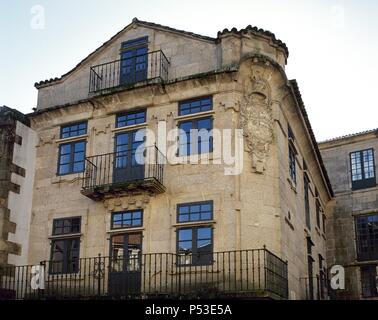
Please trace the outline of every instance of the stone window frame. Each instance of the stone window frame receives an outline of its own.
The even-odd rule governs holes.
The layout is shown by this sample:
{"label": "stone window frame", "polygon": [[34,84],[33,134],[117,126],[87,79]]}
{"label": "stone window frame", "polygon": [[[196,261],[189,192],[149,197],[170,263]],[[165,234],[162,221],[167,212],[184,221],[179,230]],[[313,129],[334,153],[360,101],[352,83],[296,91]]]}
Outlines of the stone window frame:
{"label": "stone window frame", "polygon": [[[377,212],[375,213],[356,215],[354,219],[355,237],[356,251],[357,261],[371,261],[378,260],[378,239],[374,240],[377,245],[376,249],[370,247],[368,244],[368,248],[366,253],[361,252],[360,247],[360,239],[362,230],[360,229],[359,228],[358,220],[370,217],[377,217],[377,222],[378,220],[378,214]],[[365,236],[367,237],[366,243],[370,244],[371,243],[371,239],[369,236],[369,232],[367,232]]]}
{"label": "stone window frame", "polygon": [[[82,218],[81,216],[76,216],[72,217],[58,218],[53,220],[52,235],[51,239],[50,254],[50,259],[48,267],[48,273],[54,275],[75,274],[79,272],[79,264],[78,262],[80,258],[80,249]],[[63,260],[55,261],[53,260],[55,244],[58,242],[63,242]],[[76,220],[79,219],[79,230],[71,230],[68,232],[64,232],[64,222],[70,220],[71,220],[71,228],[72,226],[72,220]],[[71,259],[73,260],[68,260],[68,256],[72,255],[73,242],[76,242],[76,246],[77,258]],[[63,232],[59,234],[56,233],[56,223],[62,221],[63,221]],[[55,265],[61,263],[62,265],[62,271],[57,271],[54,269]]]}
{"label": "stone window frame", "polygon": [[[212,225],[204,224],[199,224],[201,225],[184,226],[176,229],[176,246],[177,260],[177,264],[181,266],[201,266],[212,265],[214,262],[214,229]],[[179,235],[182,230],[191,230],[192,236],[191,235],[192,249],[191,254],[181,253],[179,247],[180,242]],[[204,241],[210,239],[210,250],[202,253],[202,258],[198,247],[198,241]],[[198,239],[198,229],[210,229],[210,238]],[[204,255],[206,259],[203,259]],[[190,260],[187,260],[188,256]]]}
{"label": "stone window frame", "polygon": [[305,213],[305,218],[306,226],[310,231],[311,229],[311,216],[310,197],[310,191],[311,193],[310,186],[310,179],[306,172],[305,172],[303,176],[304,197]]}
{"label": "stone window frame", "polygon": [[[378,273],[377,266],[375,265],[365,265],[367,266],[362,266],[360,267],[361,289],[361,294],[363,298],[369,298],[378,297]],[[366,293],[369,292],[368,294]]]}
{"label": "stone window frame", "polygon": [[[177,258],[177,264],[181,266],[193,266],[212,265],[214,261],[213,257],[214,249],[214,207],[214,200],[206,200],[204,201],[195,201],[183,203],[177,203],[176,206],[176,241],[175,239]],[[211,214],[209,219],[203,220],[188,221],[180,222],[179,215],[179,209],[185,206],[190,206],[201,205],[203,204],[210,204]],[[211,250],[206,253],[206,259],[201,261],[197,246],[198,237],[197,230],[201,228],[207,228],[211,229]],[[192,255],[181,254],[180,256],[179,249],[179,234],[181,230],[188,230],[192,230]],[[193,262],[193,256],[194,258],[196,254],[197,256]],[[191,261],[187,261],[188,257],[190,257]],[[193,251],[194,247],[196,249]]]}
{"label": "stone window frame", "polygon": [[[81,216],[74,216],[76,217],[61,218],[53,219],[52,236],[58,236],[70,234],[77,234],[81,232],[82,218]],[[63,229],[62,233],[57,233],[56,230],[57,226],[55,225],[59,222],[63,222],[63,226],[58,228],[63,228]],[[66,221],[70,221],[71,223],[71,229],[69,232],[65,232],[64,230]],[[73,222],[75,220],[79,220],[78,226],[79,224],[79,229],[76,231],[75,232],[72,228]]]}
{"label": "stone window frame", "polygon": [[[72,140],[68,138],[66,142],[66,140],[61,140],[58,146],[57,170],[56,175],[59,176],[63,176],[73,174],[79,174],[85,171],[85,162],[87,147],[87,143],[88,145],[87,139],[74,139]],[[61,153],[62,147],[68,145],[70,145],[71,150],[69,154],[70,158],[70,160],[68,163],[64,163],[64,165],[69,165],[69,169],[68,172],[62,173],[60,171],[62,154]],[[74,161],[74,157],[75,153],[74,148],[75,144],[82,143],[84,142],[84,157],[83,161]],[[74,171],[74,164],[78,162],[83,162],[83,169],[80,171]]]}
{"label": "stone window frame", "polygon": [[[186,116],[199,113],[212,111],[213,109],[213,97],[211,94],[210,96],[206,96],[200,97],[184,100],[179,102],[178,111],[178,115],[181,116]],[[185,111],[187,108],[188,112],[189,113],[183,113],[184,105],[188,105],[188,107],[185,107]],[[210,100],[210,104],[202,104],[203,101],[208,101],[206,100]],[[192,106],[193,103],[198,103],[199,101],[199,106]],[[193,109],[198,109],[196,108],[200,109],[197,111],[193,111]],[[209,109],[204,107],[209,106]]]}
{"label": "stone window frame", "polygon": [[[143,227],[144,217],[144,210],[142,209],[136,209],[132,210],[116,211],[111,213],[111,230],[114,231],[118,230],[127,229],[139,228]],[[122,214],[121,224],[118,228],[114,226],[114,216]],[[129,219],[124,219],[124,214],[131,214],[131,218]],[[136,225],[133,225],[133,220],[140,220],[140,224]],[[124,220],[130,220],[131,224],[131,225],[126,225],[124,224]],[[140,213],[140,218],[134,218],[134,213],[138,213],[136,212]]]}
{"label": "stone window frame", "polygon": [[[366,148],[368,149],[358,150],[349,153],[350,176],[351,182],[351,186],[352,190],[356,190],[374,187],[376,187],[376,170],[375,155],[374,148]],[[373,177],[366,178],[364,155],[364,152],[372,151],[372,159]],[[361,179],[354,179],[354,169],[355,165],[353,155],[357,155],[357,153],[361,169],[360,167],[361,175]]]}
{"label": "stone window frame", "polygon": [[[177,204],[177,209],[176,207],[177,216],[176,214],[177,219],[177,223],[191,223],[198,222],[209,221],[213,220],[214,212],[214,203],[212,199],[208,201],[193,202],[187,203],[183,203]],[[201,207],[200,208],[198,212],[195,212],[196,214],[198,213],[199,215],[199,219],[193,220],[190,219],[190,216],[194,214],[191,210],[191,207],[198,206],[202,206],[203,205],[210,205],[210,218],[208,219],[202,219],[201,216],[203,212],[201,211]],[[180,215],[184,215],[180,213],[180,209],[184,207],[189,207],[188,218],[190,220],[184,221],[180,221]]]}
{"label": "stone window frame", "polygon": [[[115,124],[115,128],[118,129],[127,128],[137,126],[141,126],[146,124],[147,122],[147,108],[139,108],[131,110],[124,112],[120,112],[116,114]],[[128,116],[140,114],[140,113],[144,113],[144,117],[143,118],[141,118],[145,120],[142,122],[136,122],[136,120],[139,118],[135,117],[135,122],[136,123],[131,124],[127,124],[128,118]],[[124,125],[119,125],[119,118],[122,117],[126,117],[125,122],[127,123]]]}
{"label": "stone window frame", "polygon": [[[211,122],[211,127],[210,131],[212,131],[214,127],[214,117],[212,114],[208,114],[200,115],[199,113],[197,118],[196,115],[197,114],[193,114],[194,117],[185,118],[178,120],[177,125],[178,130],[182,129],[180,128],[182,124],[188,122],[192,122],[192,126],[191,130],[198,130],[198,122],[202,120],[207,120],[208,118]],[[188,157],[197,155],[212,154],[213,152],[213,136],[211,135],[209,140],[209,149],[206,151],[199,150],[200,146],[199,142],[197,145],[198,148],[197,153],[192,153],[190,149],[189,152],[190,153],[182,155],[180,151],[181,149],[180,138],[180,134],[178,138],[179,143],[178,145],[177,156],[180,157]],[[189,142],[187,139],[187,144],[185,145],[191,144],[191,140],[189,138]],[[206,111],[204,112],[208,112],[210,111]],[[183,116],[181,117],[185,117],[187,116]],[[190,137],[191,139],[191,134]]]}
{"label": "stone window frame", "polygon": [[295,146],[295,138],[292,130],[289,124],[288,126],[288,164],[290,180],[293,184],[295,187],[297,184],[297,167],[296,163],[298,152]]}
{"label": "stone window frame", "polygon": [[[87,134],[88,128],[88,121],[78,121],[80,122],[76,122],[64,125],[60,127],[60,139],[68,139],[77,137],[84,136]],[[80,128],[80,126],[82,126],[85,125],[85,128]],[[69,130],[66,132],[64,132],[66,128],[67,129]],[[73,129],[76,125],[77,129]],[[66,134],[68,134],[68,136],[63,136]]]}

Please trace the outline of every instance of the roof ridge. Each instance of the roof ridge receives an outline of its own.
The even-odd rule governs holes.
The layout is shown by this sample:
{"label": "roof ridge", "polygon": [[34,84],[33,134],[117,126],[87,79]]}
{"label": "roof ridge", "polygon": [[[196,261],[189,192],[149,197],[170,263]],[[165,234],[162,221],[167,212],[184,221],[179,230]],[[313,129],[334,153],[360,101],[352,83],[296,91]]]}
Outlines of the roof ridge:
{"label": "roof ridge", "polygon": [[353,133],[343,135],[332,138],[326,139],[322,141],[318,142],[318,144],[335,141],[347,138],[358,136],[371,133],[376,132],[378,133],[378,128],[376,128],[374,129],[364,130],[364,131]]}
{"label": "roof ridge", "polygon": [[192,32],[178,29],[167,26],[161,24],[157,24],[157,23],[140,20],[136,18],[133,18],[132,23],[139,23],[151,26],[153,27],[162,28],[170,31],[177,32],[185,34],[189,36],[197,37],[206,40],[210,41],[214,41],[217,39],[212,37],[202,35]]}

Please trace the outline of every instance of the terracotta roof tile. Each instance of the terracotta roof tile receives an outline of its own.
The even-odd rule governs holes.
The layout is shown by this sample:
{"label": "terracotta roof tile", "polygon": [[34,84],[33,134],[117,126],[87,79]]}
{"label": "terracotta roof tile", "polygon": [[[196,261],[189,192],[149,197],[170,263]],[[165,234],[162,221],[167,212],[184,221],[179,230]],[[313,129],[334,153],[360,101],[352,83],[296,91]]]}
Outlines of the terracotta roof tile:
{"label": "terracotta roof tile", "polygon": [[294,93],[302,114],[304,118],[305,123],[310,135],[316,154],[317,157],[319,161],[321,169],[325,179],[327,185],[330,192],[331,196],[335,196],[334,195],[331,183],[327,172],[320,152],[314,133],[312,129],[304,103],[296,80],[290,80],[290,83]]}
{"label": "terracotta roof tile", "polygon": [[371,133],[375,133],[374,132],[378,135],[378,128],[374,128],[376,129],[367,130],[360,132],[348,134],[341,136],[336,137],[327,139],[320,142],[319,143],[319,144],[329,142],[340,140],[353,137],[367,134]]}

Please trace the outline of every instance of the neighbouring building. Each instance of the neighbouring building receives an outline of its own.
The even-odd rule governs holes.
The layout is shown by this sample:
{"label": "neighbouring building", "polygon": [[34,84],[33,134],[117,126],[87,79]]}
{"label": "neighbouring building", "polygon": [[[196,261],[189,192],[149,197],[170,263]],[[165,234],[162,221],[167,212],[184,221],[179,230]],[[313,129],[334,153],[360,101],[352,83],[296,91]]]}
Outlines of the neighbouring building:
{"label": "neighbouring building", "polygon": [[327,261],[329,266],[340,265],[345,268],[345,290],[336,291],[334,297],[338,299],[378,299],[378,189],[376,177],[377,167],[378,129],[337,138],[320,143],[319,147],[335,193],[335,198],[330,206],[327,227]]}
{"label": "neighbouring building", "polygon": [[[44,289],[37,292],[45,296],[87,296],[108,295],[122,297],[228,295],[259,298],[296,299],[327,299],[326,276],[326,242],[325,229],[327,206],[333,195],[332,190],[296,81],[287,79],[285,68],[289,54],[286,45],[271,33],[251,26],[241,30],[223,30],[214,38],[135,19],[130,24],[79,63],[76,67],[61,77],[36,83],[38,102],[35,112],[28,115],[31,127],[37,134],[34,190],[28,254],[28,265],[43,265]],[[214,137],[208,139],[190,135],[195,128],[207,133],[217,129],[231,129],[229,145],[237,151],[238,129],[243,129],[244,145],[236,160],[241,159],[242,173],[233,172],[216,146]],[[180,134],[169,138],[179,143],[173,155],[177,162],[161,161],[168,157],[164,140],[154,144],[150,133],[164,137],[174,128],[182,130]],[[209,158],[210,164],[185,164],[178,161],[196,155]],[[17,299],[34,295],[35,291],[14,289]],[[142,164],[136,158],[146,154],[150,162]],[[15,284],[15,277],[5,276],[8,283]]]}
{"label": "neighbouring building", "polygon": [[16,110],[4,106],[0,106],[0,267],[11,265],[26,265],[28,262],[29,242],[34,176],[34,167],[37,137],[36,133],[30,128],[30,121],[26,116]]}

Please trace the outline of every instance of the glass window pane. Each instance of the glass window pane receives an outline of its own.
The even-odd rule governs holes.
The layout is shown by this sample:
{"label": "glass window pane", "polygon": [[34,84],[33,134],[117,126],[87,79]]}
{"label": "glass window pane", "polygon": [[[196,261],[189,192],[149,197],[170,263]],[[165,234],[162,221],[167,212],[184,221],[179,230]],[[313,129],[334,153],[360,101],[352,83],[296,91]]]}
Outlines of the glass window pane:
{"label": "glass window pane", "polygon": [[141,219],[134,219],[132,225],[135,226],[141,226],[142,224]]}
{"label": "glass window pane", "polygon": [[59,170],[59,174],[63,175],[64,174],[68,174],[70,171],[70,167],[67,163],[67,165],[60,165]]}
{"label": "glass window pane", "polygon": [[182,241],[192,240],[192,229],[183,229],[179,230],[179,240]]}
{"label": "glass window pane", "polygon": [[113,217],[113,222],[116,221],[121,221],[122,219],[122,213],[118,213],[120,214],[114,214]]}
{"label": "glass window pane", "polygon": [[74,156],[74,162],[76,162],[83,161],[85,157],[85,156],[84,152],[77,152],[79,153],[75,153]]}
{"label": "glass window pane", "polygon": [[199,221],[200,219],[200,214],[198,213],[193,213],[191,214],[190,215],[190,221]]}
{"label": "glass window pane", "polygon": [[133,219],[140,219],[141,217],[141,212],[140,211],[136,211],[134,212],[133,213]]}
{"label": "glass window pane", "polygon": [[190,212],[193,213],[199,213],[200,211],[200,205],[192,205],[190,208]]}
{"label": "glass window pane", "polygon": [[123,219],[126,220],[131,220],[132,218],[132,213],[128,212],[129,213],[125,213],[123,216]]}
{"label": "glass window pane", "polygon": [[180,241],[179,244],[179,251],[187,251],[192,249],[192,241]]}
{"label": "glass window pane", "polygon": [[74,146],[75,152],[81,152],[85,151],[85,142],[76,142]]}
{"label": "glass window pane", "polygon": [[197,231],[197,239],[207,239],[211,238],[211,228],[207,227],[203,228],[198,228]]}
{"label": "glass window pane", "polygon": [[207,246],[208,248],[211,244],[211,240],[209,239],[207,240],[198,240],[197,243],[197,248],[200,248],[198,249],[202,248],[202,249]]}
{"label": "glass window pane", "polygon": [[179,213],[182,214],[189,213],[189,206],[180,206],[179,209]]}
{"label": "glass window pane", "polygon": [[188,133],[192,129],[193,125],[193,122],[191,121],[186,121],[188,122],[184,122],[180,123],[179,128],[183,130]]}
{"label": "glass window pane", "polygon": [[189,215],[187,214],[182,214],[180,215],[179,216],[179,222],[188,222],[189,220]]}
{"label": "glass window pane", "polygon": [[208,111],[212,109],[212,100],[211,96],[206,98],[201,98],[189,101],[181,102],[179,105],[179,115],[183,115],[196,113],[201,112]]}
{"label": "glass window pane", "polygon": [[115,126],[119,127],[133,125],[142,123],[146,122],[146,111],[138,111],[134,112],[131,112],[117,117],[117,125]]}
{"label": "glass window pane", "polygon": [[65,138],[78,136],[81,135],[86,134],[87,130],[87,123],[85,122],[83,123],[78,123],[62,127],[61,130],[61,138]]}
{"label": "glass window pane", "polygon": [[211,119],[209,118],[204,119],[198,120],[198,127],[199,131],[201,129],[211,129]]}
{"label": "glass window pane", "polygon": [[211,211],[211,204],[201,204],[201,210],[202,212],[207,211]]}
{"label": "glass window pane", "polygon": [[61,155],[59,163],[62,164],[69,164],[71,159],[71,156],[69,155]]}
{"label": "glass window pane", "polygon": [[67,145],[61,145],[60,150],[61,155],[68,154],[71,152],[71,145],[69,144],[65,144]]}
{"label": "glass window pane", "polygon": [[211,212],[202,212],[201,215],[201,220],[210,220],[212,219]]}
{"label": "glass window pane", "polygon": [[178,208],[178,222],[199,221],[208,220],[212,219],[212,206],[211,202],[208,202],[204,203],[192,204],[184,205],[180,205]]}

